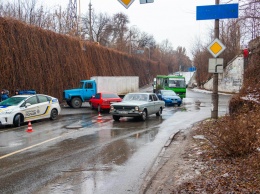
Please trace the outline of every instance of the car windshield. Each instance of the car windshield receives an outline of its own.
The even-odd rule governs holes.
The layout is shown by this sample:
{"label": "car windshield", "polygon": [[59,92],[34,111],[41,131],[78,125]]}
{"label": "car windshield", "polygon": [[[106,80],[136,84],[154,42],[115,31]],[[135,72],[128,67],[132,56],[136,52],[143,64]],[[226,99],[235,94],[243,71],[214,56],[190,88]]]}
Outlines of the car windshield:
{"label": "car windshield", "polygon": [[177,94],[173,91],[162,91],[162,95],[167,96],[172,96]]}
{"label": "car windshield", "polygon": [[102,96],[104,98],[118,98],[120,97],[116,94],[110,93],[103,93]]}
{"label": "car windshield", "polygon": [[144,94],[127,94],[123,99],[123,101],[148,101],[148,95]]}
{"label": "car windshield", "polygon": [[26,97],[14,96],[16,97],[12,97],[5,100],[1,102],[0,101],[0,106],[13,106],[17,105],[25,99],[28,97]]}

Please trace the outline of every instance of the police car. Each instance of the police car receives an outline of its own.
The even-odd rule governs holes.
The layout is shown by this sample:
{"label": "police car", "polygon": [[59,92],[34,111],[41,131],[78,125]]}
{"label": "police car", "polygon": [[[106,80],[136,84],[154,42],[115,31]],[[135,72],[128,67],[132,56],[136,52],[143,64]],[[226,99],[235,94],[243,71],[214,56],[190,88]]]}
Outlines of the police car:
{"label": "police car", "polygon": [[53,120],[57,119],[59,114],[60,114],[61,110],[58,99],[47,95],[41,94],[36,94],[34,95],[17,95],[9,98],[1,102],[0,103],[0,125],[15,125],[13,126],[18,127],[22,124],[20,123],[42,119],[49,118]]}

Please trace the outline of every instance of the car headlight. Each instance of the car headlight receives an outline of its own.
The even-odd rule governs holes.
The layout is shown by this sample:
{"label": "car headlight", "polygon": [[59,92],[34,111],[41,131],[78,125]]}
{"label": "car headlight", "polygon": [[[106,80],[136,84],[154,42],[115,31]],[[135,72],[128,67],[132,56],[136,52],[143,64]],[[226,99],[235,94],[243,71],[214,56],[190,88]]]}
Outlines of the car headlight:
{"label": "car headlight", "polygon": [[135,108],[135,111],[139,111],[139,107],[137,105]]}
{"label": "car headlight", "polygon": [[12,110],[7,110],[0,112],[0,115],[9,114],[11,114],[13,112],[13,108]]}

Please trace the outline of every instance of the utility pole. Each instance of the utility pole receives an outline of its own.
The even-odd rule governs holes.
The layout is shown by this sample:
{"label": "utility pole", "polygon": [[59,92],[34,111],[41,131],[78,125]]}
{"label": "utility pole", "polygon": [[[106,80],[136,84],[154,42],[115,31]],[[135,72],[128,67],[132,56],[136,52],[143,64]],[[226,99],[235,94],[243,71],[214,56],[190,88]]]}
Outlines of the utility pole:
{"label": "utility pole", "polygon": [[91,1],[92,0],[90,0],[89,7],[89,33],[90,39],[89,37],[90,41],[93,41],[92,26],[92,21],[91,16],[92,18],[92,14],[91,11],[92,13],[91,5],[92,7]]}
{"label": "utility pole", "polygon": [[78,34],[78,23],[77,8],[77,0],[70,0],[69,3],[69,9],[68,7],[69,11],[70,24],[69,28],[71,29],[68,29],[74,33],[74,34]]}
{"label": "utility pole", "polygon": [[132,27],[136,27],[136,25],[132,25],[133,26],[130,26],[129,32],[130,38],[129,51],[130,56],[132,53]]}
{"label": "utility pole", "polygon": [[[219,98],[218,91],[218,73],[214,73],[213,76],[213,85],[212,102],[213,106],[211,114],[211,118],[216,119],[218,118],[218,102]],[[219,19],[215,19],[215,21],[214,34],[215,38],[219,39]],[[220,0],[215,0],[215,4],[218,5]]]}
{"label": "utility pole", "polygon": [[131,40],[132,42],[131,38],[132,34],[131,32],[131,28],[130,26],[130,32],[129,30],[130,35],[130,38],[129,51],[130,56],[132,53],[132,45]]}
{"label": "utility pole", "polygon": [[81,5],[80,0],[79,1],[79,11],[78,24],[78,28],[79,32],[78,32],[80,39],[82,38],[81,35],[82,30],[81,19]]}

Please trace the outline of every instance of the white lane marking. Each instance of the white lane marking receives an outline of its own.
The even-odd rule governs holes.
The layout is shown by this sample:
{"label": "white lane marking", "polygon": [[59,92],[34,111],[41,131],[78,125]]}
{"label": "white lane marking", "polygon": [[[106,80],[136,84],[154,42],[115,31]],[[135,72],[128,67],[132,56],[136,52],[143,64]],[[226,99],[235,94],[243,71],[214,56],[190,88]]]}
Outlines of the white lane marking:
{"label": "white lane marking", "polygon": [[0,133],[9,131],[11,131],[7,129],[7,130],[0,131]]}
{"label": "white lane marking", "polygon": [[50,139],[34,145],[24,148],[8,154],[4,155],[0,157],[0,160],[5,158],[16,154],[30,149],[43,144],[57,139],[63,137],[65,135],[67,135],[74,132],[70,132],[68,133],[67,133],[63,135]]}

